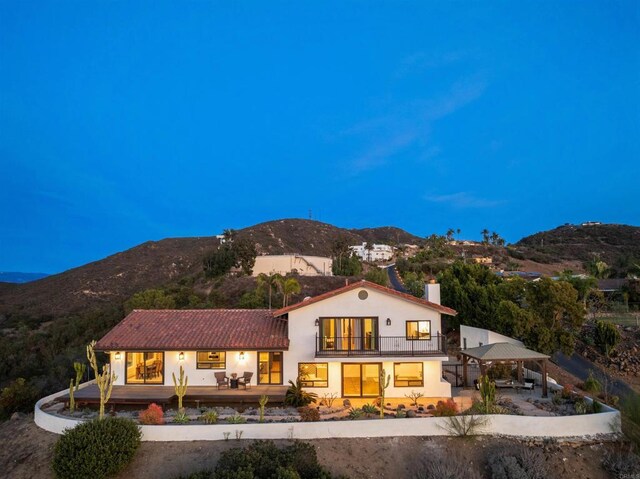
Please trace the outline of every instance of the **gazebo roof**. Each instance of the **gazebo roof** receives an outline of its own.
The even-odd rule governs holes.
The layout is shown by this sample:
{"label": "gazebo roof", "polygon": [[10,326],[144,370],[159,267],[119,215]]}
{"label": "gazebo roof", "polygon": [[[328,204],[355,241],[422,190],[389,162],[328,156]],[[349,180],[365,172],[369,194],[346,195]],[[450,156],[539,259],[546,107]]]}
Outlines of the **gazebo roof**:
{"label": "gazebo roof", "polygon": [[468,349],[461,351],[462,354],[480,361],[518,360],[533,360],[548,359],[549,356],[526,348],[515,344],[507,343],[495,343]]}

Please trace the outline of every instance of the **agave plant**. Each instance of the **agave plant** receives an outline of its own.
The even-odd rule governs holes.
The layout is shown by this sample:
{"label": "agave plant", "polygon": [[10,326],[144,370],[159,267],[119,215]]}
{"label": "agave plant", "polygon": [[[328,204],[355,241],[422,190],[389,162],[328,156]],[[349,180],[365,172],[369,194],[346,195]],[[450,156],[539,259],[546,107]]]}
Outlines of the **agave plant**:
{"label": "agave plant", "polygon": [[285,398],[285,404],[296,407],[306,406],[312,403],[315,403],[317,398],[317,394],[305,391],[302,387],[300,378],[298,377],[295,383],[291,380],[288,381],[290,385],[286,393]]}

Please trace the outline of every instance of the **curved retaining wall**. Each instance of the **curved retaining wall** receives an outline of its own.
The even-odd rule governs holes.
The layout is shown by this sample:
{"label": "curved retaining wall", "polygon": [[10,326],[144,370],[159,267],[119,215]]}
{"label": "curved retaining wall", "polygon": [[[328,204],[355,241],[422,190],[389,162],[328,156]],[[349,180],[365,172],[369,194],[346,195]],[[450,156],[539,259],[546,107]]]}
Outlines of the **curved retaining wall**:
{"label": "curved retaining wall", "polygon": [[[447,430],[448,421],[446,417],[389,420],[330,421],[310,422],[247,424],[182,425],[141,426],[144,441],[170,441],[223,440],[227,432],[229,439],[235,439],[241,430],[241,439],[303,439],[411,436],[440,436],[453,435]],[[531,437],[569,437],[590,436],[620,432],[620,412],[603,404],[603,412],[597,414],[569,416],[534,416],[492,415],[482,416],[489,421],[478,433],[485,435],[500,435],[524,438]],[[51,432],[60,434],[66,429],[73,427],[83,421],[45,413],[40,407],[67,392],[63,391],[43,398],[36,403],[34,420],[39,427]]]}

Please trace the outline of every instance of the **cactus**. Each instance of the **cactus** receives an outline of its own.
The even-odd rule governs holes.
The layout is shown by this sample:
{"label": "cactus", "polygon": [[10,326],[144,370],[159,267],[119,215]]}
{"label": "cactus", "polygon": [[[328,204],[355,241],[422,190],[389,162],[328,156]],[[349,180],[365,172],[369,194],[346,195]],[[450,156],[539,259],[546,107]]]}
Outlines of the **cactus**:
{"label": "cactus", "polygon": [[100,394],[100,403],[99,418],[104,419],[104,408],[110,397],[112,392],[114,382],[116,381],[117,377],[115,373],[111,373],[108,365],[103,366],[102,372],[100,374],[98,367],[94,348],[96,343],[95,339],[86,347],[88,361],[94,371],[97,386],[98,386]]}
{"label": "cactus", "polygon": [[[380,374],[379,380],[380,392],[380,419],[384,419],[385,395],[385,391],[388,387],[390,382],[390,375],[386,375],[386,369],[381,369]],[[385,375],[387,380],[385,382]]]}
{"label": "cactus", "polygon": [[77,391],[79,387],[79,385],[86,370],[86,364],[78,362],[74,362],[74,369],[76,373],[75,386],[75,390]]}
{"label": "cactus", "polygon": [[495,401],[496,394],[496,390],[495,383],[491,381],[487,375],[483,375],[485,376],[480,376],[478,381],[481,400],[482,408],[485,413],[489,413],[495,408],[493,408]]}
{"label": "cactus", "polygon": [[269,397],[265,395],[262,395],[259,400],[259,409],[260,415],[259,422],[262,423],[264,422],[264,410],[267,403],[269,399]]}
{"label": "cactus", "polygon": [[180,366],[179,373],[179,380],[176,379],[175,373],[172,373],[173,380],[176,393],[178,397],[178,409],[181,410],[183,409],[183,398],[187,391],[188,381],[188,377],[185,377],[184,370],[182,366]]}
{"label": "cactus", "polygon": [[69,397],[69,410],[72,414],[75,410],[74,386],[74,380],[72,379],[70,380]]}

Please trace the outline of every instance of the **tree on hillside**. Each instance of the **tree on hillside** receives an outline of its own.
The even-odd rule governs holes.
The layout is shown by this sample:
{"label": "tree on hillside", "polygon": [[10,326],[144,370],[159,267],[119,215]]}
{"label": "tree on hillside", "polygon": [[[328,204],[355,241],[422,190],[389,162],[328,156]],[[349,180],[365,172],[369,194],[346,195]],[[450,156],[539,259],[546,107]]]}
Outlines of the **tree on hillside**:
{"label": "tree on hillside", "polygon": [[299,294],[301,291],[301,287],[298,281],[294,278],[286,278],[282,284],[283,300],[283,307],[286,307],[288,305],[292,295],[295,294]]}
{"label": "tree on hillside", "polygon": [[593,276],[598,279],[607,279],[610,275],[611,271],[607,263],[601,260],[599,256],[595,255],[585,266],[589,274]]}
{"label": "tree on hillside", "polygon": [[271,274],[260,273],[257,278],[258,287],[263,287],[268,289],[268,306],[270,310],[272,307],[272,292],[274,288],[277,288],[280,282],[283,281],[283,277],[277,273],[269,273]]}
{"label": "tree on hillside", "polygon": [[220,246],[214,251],[205,256],[203,260],[203,269],[207,277],[212,278],[216,278],[225,275],[234,267],[239,268],[243,274],[251,275],[257,253],[254,243],[247,239],[242,239],[231,242],[226,242]]}
{"label": "tree on hillside", "polygon": [[175,301],[171,296],[167,296],[164,290],[160,289],[149,289],[135,294],[128,300],[124,304],[125,313],[127,314],[136,309],[175,309],[176,305]]}
{"label": "tree on hillside", "polygon": [[482,239],[482,243],[485,244],[489,244],[490,234],[489,230],[485,228],[481,231]]}
{"label": "tree on hillside", "polygon": [[372,260],[372,251],[374,250],[374,246],[373,243],[369,242],[366,242],[364,248],[367,253],[366,252],[367,261],[371,262]]}
{"label": "tree on hillside", "polygon": [[360,260],[349,247],[349,244],[344,237],[339,237],[333,244],[331,249],[332,259],[332,273],[337,276],[356,276],[360,274],[362,270],[362,266]]}
{"label": "tree on hillside", "polygon": [[378,284],[382,286],[388,286],[389,279],[388,277],[387,270],[383,268],[375,267],[369,270],[365,275],[364,279],[371,282]]}

